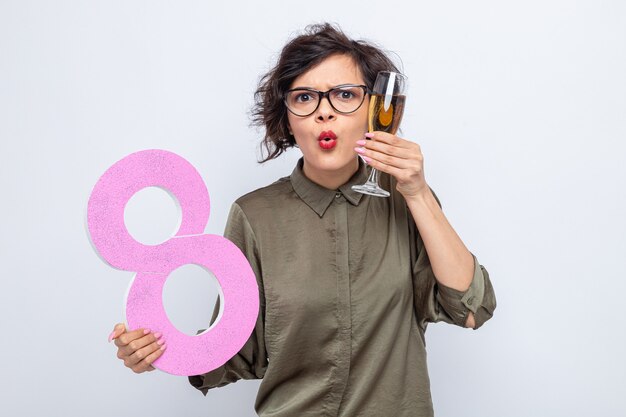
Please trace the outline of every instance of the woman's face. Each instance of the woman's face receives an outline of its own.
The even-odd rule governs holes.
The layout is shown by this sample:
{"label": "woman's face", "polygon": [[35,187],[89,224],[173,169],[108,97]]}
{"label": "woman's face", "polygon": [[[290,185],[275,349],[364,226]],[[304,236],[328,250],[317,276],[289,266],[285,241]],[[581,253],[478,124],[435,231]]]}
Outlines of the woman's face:
{"label": "woman's face", "polygon": [[[289,128],[304,157],[304,173],[310,179],[328,188],[335,188],[347,181],[358,168],[358,162],[357,155],[354,149],[357,140],[363,139],[367,128],[367,116],[369,99],[366,95],[365,100],[358,110],[349,114],[336,113],[326,98],[322,99],[316,111],[309,116],[301,117],[288,112],[288,118]],[[365,85],[364,80],[360,70],[351,57],[344,55],[332,55],[295,79],[290,88],[304,87],[324,91],[343,84]],[[327,179],[344,179],[338,184],[328,183]]]}

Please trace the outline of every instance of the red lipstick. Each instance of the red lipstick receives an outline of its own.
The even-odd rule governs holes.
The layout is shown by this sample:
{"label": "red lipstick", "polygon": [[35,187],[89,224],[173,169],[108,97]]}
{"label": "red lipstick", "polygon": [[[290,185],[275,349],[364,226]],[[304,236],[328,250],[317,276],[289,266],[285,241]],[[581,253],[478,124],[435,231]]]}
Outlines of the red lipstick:
{"label": "red lipstick", "polygon": [[318,143],[321,148],[325,150],[329,150],[334,148],[337,143],[337,137],[333,131],[329,130],[330,131],[325,131],[321,132],[318,138]]}

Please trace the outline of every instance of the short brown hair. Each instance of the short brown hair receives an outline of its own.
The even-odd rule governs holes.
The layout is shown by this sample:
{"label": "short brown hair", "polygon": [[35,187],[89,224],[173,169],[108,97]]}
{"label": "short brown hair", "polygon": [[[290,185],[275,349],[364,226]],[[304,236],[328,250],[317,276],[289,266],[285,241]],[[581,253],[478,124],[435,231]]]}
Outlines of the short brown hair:
{"label": "short brown hair", "polygon": [[383,50],[368,41],[349,39],[337,25],[325,23],[307,26],[302,34],[294,38],[283,47],[276,66],[262,77],[254,96],[255,102],[252,108],[251,115],[253,125],[265,127],[265,135],[260,147],[264,156],[259,162],[263,163],[275,158],[296,144],[295,139],[289,132],[287,110],[283,100],[284,95],[297,77],[332,55],[343,54],[351,57],[361,71],[366,85],[372,89],[378,72],[386,70],[398,71],[396,66]]}

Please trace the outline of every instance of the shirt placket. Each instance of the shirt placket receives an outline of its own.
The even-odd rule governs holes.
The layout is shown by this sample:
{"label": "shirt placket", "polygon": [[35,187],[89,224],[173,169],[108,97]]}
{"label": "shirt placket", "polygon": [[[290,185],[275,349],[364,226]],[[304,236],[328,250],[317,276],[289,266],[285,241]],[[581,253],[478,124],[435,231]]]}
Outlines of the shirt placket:
{"label": "shirt placket", "polygon": [[339,415],[341,403],[347,386],[350,368],[351,348],[351,301],[350,288],[349,265],[348,224],[347,202],[341,193],[337,191],[333,204],[336,229],[336,251],[337,307],[338,335],[337,339],[336,378],[333,388],[333,395],[334,399],[330,415],[335,416]]}

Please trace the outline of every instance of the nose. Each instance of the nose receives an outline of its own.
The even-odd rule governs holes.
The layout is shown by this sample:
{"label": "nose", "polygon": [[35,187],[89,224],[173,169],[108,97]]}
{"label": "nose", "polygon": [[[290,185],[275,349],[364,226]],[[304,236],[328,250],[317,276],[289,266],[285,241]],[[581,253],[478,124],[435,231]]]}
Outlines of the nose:
{"label": "nose", "polygon": [[334,110],[330,104],[328,97],[323,97],[316,112],[316,120],[319,122],[324,122],[332,120],[336,118],[336,115]]}

